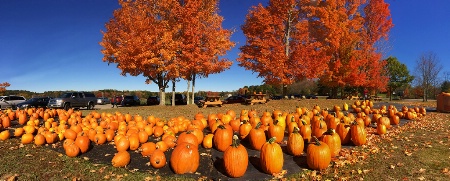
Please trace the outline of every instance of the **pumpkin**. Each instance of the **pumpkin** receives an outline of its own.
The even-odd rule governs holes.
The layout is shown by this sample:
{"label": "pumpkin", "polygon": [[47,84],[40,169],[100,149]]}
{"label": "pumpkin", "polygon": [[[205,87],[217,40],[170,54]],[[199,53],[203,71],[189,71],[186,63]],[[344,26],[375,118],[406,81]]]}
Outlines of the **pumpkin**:
{"label": "pumpkin", "polygon": [[143,130],[139,131],[138,134],[139,142],[142,144],[147,142],[149,138],[149,135]]}
{"label": "pumpkin", "polygon": [[166,158],[165,153],[161,150],[154,150],[150,157],[150,163],[153,168],[157,168],[158,169],[164,167],[166,164]]}
{"label": "pumpkin", "polygon": [[[164,152],[168,150],[169,148],[169,147],[165,141],[161,140],[161,141],[156,142],[156,149],[162,150]],[[197,146],[196,144],[195,146]]]}
{"label": "pumpkin", "polygon": [[312,136],[320,137],[324,133],[327,131],[327,126],[325,122],[325,121],[322,120],[324,119],[322,119],[318,120],[318,121],[311,124]]}
{"label": "pumpkin", "polygon": [[196,137],[193,133],[193,131],[189,130],[185,132],[180,133],[177,139],[177,144],[185,143],[189,143],[195,145],[197,145],[199,141],[198,140],[197,135]]}
{"label": "pumpkin", "polygon": [[213,138],[214,134],[210,134],[212,133],[206,135],[206,137],[205,135],[203,140],[202,143],[203,147],[209,149],[213,147]]}
{"label": "pumpkin", "polygon": [[277,142],[276,144],[276,138],[272,137],[263,144],[261,148],[260,155],[260,160],[261,168],[264,172],[268,174],[272,174],[279,173],[282,169],[284,161],[283,157],[283,153],[281,147]]}
{"label": "pumpkin", "polygon": [[89,140],[88,136],[80,135],[75,139],[75,145],[77,145],[80,149],[81,153],[86,153],[88,151],[90,144],[90,138]]}
{"label": "pumpkin", "polygon": [[400,121],[400,120],[399,116],[395,115],[391,115],[393,116],[389,117],[390,123],[392,125],[398,125]]}
{"label": "pumpkin", "polygon": [[96,145],[101,145],[105,143],[106,143],[107,139],[106,135],[102,133],[97,133],[94,138],[94,143],[95,141]]}
{"label": "pumpkin", "polygon": [[240,124],[239,131],[239,136],[241,140],[247,139],[247,137],[249,134],[252,128],[251,124],[246,120],[245,119],[241,125]]}
{"label": "pumpkin", "polygon": [[380,125],[377,125],[377,134],[382,135],[387,133],[387,130],[386,125],[382,124],[378,124]]}
{"label": "pumpkin", "polygon": [[303,124],[300,128],[300,133],[305,141],[308,142],[310,141],[312,134],[311,126],[308,124],[303,120],[302,119],[302,124]]}
{"label": "pumpkin", "polygon": [[249,135],[248,134],[250,144],[253,149],[257,150],[261,150],[262,145],[266,142],[266,137],[265,133],[263,129],[261,129],[261,123],[259,123],[255,128],[251,129]]}
{"label": "pumpkin", "polygon": [[114,167],[124,167],[129,164],[130,160],[130,154],[126,151],[119,151],[119,152],[115,154],[111,162]]}
{"label": "pumpkin", "polygon": [[279,123],[277,119],[276,121],[275,119],[274,124],[270,125],[267,132],[267,136],[271,138],[271,137],[275,137],[277,143],[281,143],[283,141],[284,137],[285,128],[278,124]]}
{"label": "pumpkin", "polygon": [[147,157],[151,155],[156,149],[156,144],[153,142],[148,142],[143,144],[142,144],[139,149],[138,151],[140,151],[142,156]]}
{"label": "pumpkin", "polygon": [[80,150],[78,146],[73,142],[70,143],[64,146],[64,149],[67,156],[71,157],[75,157],[79,155],[80,154]]}
{"label": "pumpkin", "polygon": [[71,139],[75,140],[77,136],[77,132],[76,132],[72,129],[66,129],[64,132],[64,137],[67,139]]}
{"label": "pumpkin", "polygon": [[1,132],[0,133],[0,140],[4,141],[5,140],[9,139],[10,135],[10,134],[9,130],[5,130]]}
{"label": "pumpkin", "polygon": [[360,146],[365,144],[367,140],[366,137],[366,133],[365,129],[363,125],[359,125],[357,122],[353,122],[350,128],[351,138],[352,142],[357,146]]}
{"label": "pumpkin", "polygon": [[326,169],[329,165],[331,161],[331,152],[328,145],[325,143],[320,141],[315,137],[313,135],[312,139],[315,140],[309,144],[307,148],[307,154],[306,159],[308,167],[314,170],[321,170]]}
{"label": "pumpkin", "polygon": [[22,135],[21,139],[21,143],[24,144],[28,144],[32,142],[33,142],[34,138],[34,135],[30,133],[26,133]]}
{"label": "pumpkin", "polygon": [[176,146],[172,152],[171,154],[170,161],[170,165],[172,169],[176,174],[195,173],[199,165],[200,157],[197,145],[195,145],[188,143],[183,143],[181,144]]}
{"label": "pumpkin", "polygon": [[119,152],[121,151],[125,151],[129,149],[130,147],[130,142],[128,138],[122,135],[117,135],[114,140],[115,146],[116,146],[116,150]]}
{"label": "pumpkin", "polygon": [[325,121],[328,129],[329,128],[336,129],[337,125],[339,124],[340,120],[339,118],[336,118],[336,113],[332,113],[334,114],[328,114],[328,115],[325,119]]}
{"label": "pumpkin", "polygon": [[213,140],[213,144],[216,149],[222,152],[224,152],[232,143],[233,132],[230,126],[220,125],[217,129],[214,134]]}
{"label": "pumpkin", "polygon": [[389,122],[391,122],[389,118],[384,116],[381,117],[377,119],[379,120],[376,120],[377,124],[382,124],[386,125],[386,127],[388,130],[391,126],[391,123]]}
{"label": "pumpkin", "polygon": [[23,135],[25,132],[23,128],[16,128],[14,131],[14,135],[15,137],[19,137]]}
{"label": "pumpkin", "polygon": [[226,173],[231,177],[236,178],[240,177],[244,175],[247,169],[248,163],[248,155],[247,151],[245,147],[239,143],[239,139],[237,135],[234,135],[232,145],[227,148],[224,152],[223,156],[224,166]]}
{"label": "pumpkin", "polygon": [[320,138],[320,140],[328,145],[331,153],[331,157],[333,157],[338,156],[341,149],[341,140],[339,135],[337,134],[336,133],[334,129],[328,129]]}
{"label": "pumpkin", "polygon": [[298,156],[302,155],[304,148],[304,142],[303,138],[299,132],[300,129],[298,127],[294,127],[294,131],[291,133],[289,135],[287,142],[287,149],[288,153],[294,156]]}
{"label": "pumpkin", "polygon": [[341,123],[337,125],[336,132],[339,136],[341,140],[341,143],[342,145],[347,144],[351,141],[350,126],[341,122]]}
{"label": "pumpkin", "polygon": [[129,149],[135,151],[133,150],[137,150],[139,148],[140,144],[139,137],[136,135],[130,135],[129,137],[128,135],[129,144],[130,142],[129,147]]}

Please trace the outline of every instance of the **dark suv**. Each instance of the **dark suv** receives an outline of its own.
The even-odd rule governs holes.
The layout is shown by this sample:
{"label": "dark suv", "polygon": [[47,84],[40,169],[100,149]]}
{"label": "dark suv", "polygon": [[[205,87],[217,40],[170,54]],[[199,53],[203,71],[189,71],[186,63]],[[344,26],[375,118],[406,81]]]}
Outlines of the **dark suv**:
{"label": "dark suv", "polygon": [[175,94],[175,105],[187,105],[187,99],[185,95],[183,94]]}
{"label": "dark suv", "polygon": [[122,101],[122,105],[125,106],[136,106],[140,105],[140,99],[136,96],[131,95],[127,96],[124,96],[123,100]]}
{"label": "dark suv", "polygon": [[160,103],[160,98],[157,96],[149,96],[147,99],[147,105],[159,105]]}

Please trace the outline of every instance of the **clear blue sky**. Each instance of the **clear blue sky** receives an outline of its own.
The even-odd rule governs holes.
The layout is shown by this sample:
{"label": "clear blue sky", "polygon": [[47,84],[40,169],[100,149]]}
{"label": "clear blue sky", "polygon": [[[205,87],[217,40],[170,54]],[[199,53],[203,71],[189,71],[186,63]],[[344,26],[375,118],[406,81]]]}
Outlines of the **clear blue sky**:
{"label": "clear blue sky", "polygon": [[[156,84],[145,84],[145,79],[142,75],[137,77],[129,76],[123,77],[114,64],[109,65],[101,60],[103,56],[100,52],[101,47],[98,43],[103,39],[100,30],[104,30],[104,25],[112,16],[113,10],[119,8],[117,0],[16,0],[10,1],[2,0],[0,7],[0,60],[2,69],[0,73],[0,82],[8,82],[12,85],[6,89],[13,90],[27,90],[38,92],[57,90],[87,90],[92,91],[104,89],[158,91]],[[414,71],[415,62],[422,53],[429,51],[436,53],[444,67],[443,71],[450,71],[450,0],[412,0],[408,1],[398,0],[386,0],[390,5],[394,26],[391,30],[388,50],[386,56],[396,56],[398,60],[407,65],[411,73]],[[219,74],[211,75],[207,78],[197,79],[196,91],[228,91],[235,90],[246,85],[260,85],[263,79],[257,78],[257,74],[238,66],[236,62],[231,68]],[[231,39],[237,43],[235,48],[228,52],[227,58],[234,60],[238,57],[239,47],[245,43],[245,39],[240,28],[250,7],[266,0],[220,0],[220,13],[225,19],[223,27],[237,29]],[[177,83],[176,91],[185,91],[187,84],[184,80]],[[170,86],[166,91],[172,91]]]}

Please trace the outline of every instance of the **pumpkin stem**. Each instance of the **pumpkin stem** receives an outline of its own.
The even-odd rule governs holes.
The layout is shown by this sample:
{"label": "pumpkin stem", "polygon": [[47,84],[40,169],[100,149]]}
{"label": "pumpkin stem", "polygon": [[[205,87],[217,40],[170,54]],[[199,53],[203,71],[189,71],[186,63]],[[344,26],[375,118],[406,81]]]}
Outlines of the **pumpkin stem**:
{"label": "pumpkin stem", "polygon": [[300,130],[297,126],[295,126],[293,132],[294,133],[299,133],[299,129]]}
{"label": "pumpkin stem", "polygon": [[302,119],[301,121],[304,126],[307,125],[306,121]]}
{"label": "pumpkin stem", "polygon": [[313,136],[311,137],[313,138],[315,143],[314,144],[318,146],[322,145],[321,144],[319,140],[318,141],[317,137]]}
{"label": "pumpkin stem", "polygon": [[268,140],[266,141],[271,144],[275,142],[276,141],[276,137],[272,137]]}
{"label": "pumpkin stem", "polygon": [[237,135],[233,135],[232,144],[231,146],[235,147],[235,148],[239,146],[240,145],[240,141]]}
{"label": "pumpkin stem", "polygon": [[335,130],[333,128],[329,128],[324,134],[331,135],[335,133]]}
{"label": "pumpkin stem", "polygon": [[255,129],[259,129],[262,124],[261,122],[258,122],[256,126],[255,125]]}

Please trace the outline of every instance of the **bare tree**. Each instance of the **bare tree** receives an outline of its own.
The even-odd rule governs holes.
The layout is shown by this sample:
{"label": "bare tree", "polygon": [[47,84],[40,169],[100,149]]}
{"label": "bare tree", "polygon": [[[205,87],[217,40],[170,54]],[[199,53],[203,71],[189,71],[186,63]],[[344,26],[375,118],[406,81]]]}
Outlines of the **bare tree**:
{"label": "bare tree", "polygon": [[427,52],[420,55],[420,56],[416,61],[416,72],[415,70],[417,80],[419,85],[423,88],[423,94],[424,92],[423,100],[425,103],[428,99],[429,95],[429,93],[434,92],[433,88],[437,86],[438,82],[438,76],[443,67],[440,63],[439,59],[435,53],[433,52]]}

